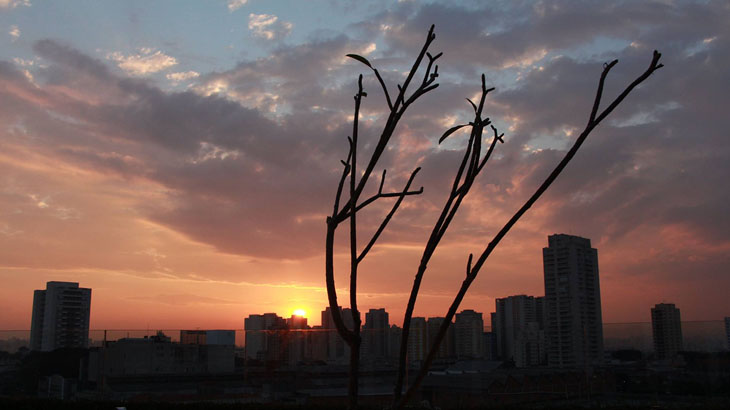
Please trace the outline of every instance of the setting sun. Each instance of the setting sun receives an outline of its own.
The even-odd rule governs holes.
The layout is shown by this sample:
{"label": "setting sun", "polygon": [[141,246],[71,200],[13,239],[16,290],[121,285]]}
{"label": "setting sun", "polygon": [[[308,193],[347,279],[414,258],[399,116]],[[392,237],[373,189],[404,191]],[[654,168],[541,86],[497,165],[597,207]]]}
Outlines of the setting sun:
{"label": "setting sun", "polygon": [[292,314],[295,316],[307,317],[306,316],[306,311],[302,309],[295,309]]}

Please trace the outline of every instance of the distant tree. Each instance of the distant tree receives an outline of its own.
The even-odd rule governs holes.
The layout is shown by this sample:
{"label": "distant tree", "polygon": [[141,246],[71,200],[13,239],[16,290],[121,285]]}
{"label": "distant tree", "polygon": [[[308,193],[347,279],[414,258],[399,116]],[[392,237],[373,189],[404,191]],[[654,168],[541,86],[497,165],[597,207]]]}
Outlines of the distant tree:
{"label": "distant tree", "polygon": [[[339,334],[350,348],[350,360],[348,393],[349,407],[353,409],[358,406],[358,384],[361,337],[360,333],[361,321],[357,301],[358,266],[375,244],[405,198],[421,194],[424,188],[413,190],[411,186],[420,168],[414,169],[401,192],[383,192],[386,174],[383,169],[377,194],[362,199],[364,190],[406,110],[420,98],[440,85],[435,82],[439,75],[437,61],[443,53],[432,55],[428,50],[435,39],[434,26],[430,27],[421,50],[402,84],[398,86],[393,98],[380,73],[366,58],[353,54],[347,54],[372,70],[383,91],[389,112],[372,153],[362,169],[358,169],[359,119],[362,99],[367,96],[362,84],[363,75],[359,76],[354,110],[352,134],[348,139],[349,148],[336,191],[332,213],[326,220],[327,229],[325,249],[326,263],[326,287],[334,324]],[[481,94],[478,102],[469,101],[474,115],[472,122],[452,127],[441,136],[439,144],[462,127],[470,130],[468,142],[446,201],[427,241],[417,270],[405,313],[400,348],[398,374],[393,397],[393,408],[402,408],[419,387],[437,353],[439,347],[464,296],[489,256],[506,234],[547,189],[564,169],[588,136],[625,98],[637,86],[663,65],[659,64],[660,54],[655,50],[649,67],[631,83],[603,110],[599,111],[605,79],[618,60],[604,64],[587,124],[567,153],[529,199],[515,213],[488,243],[477,259],[470,253],[466,264],[464,280],[448,310],[421,368],[411,384],[404,389],[404,378],[406,367],[407,344],[412,316],[422,280],[430,260],[476,178],[490,158],[498,142],[503,143],[503,136],[483,114],[485,99],[494,88],[487,88],[484,75],[481,76]],[[350,330],[346,325],[339,307],[334,278],[335,232],[345,222],[349,227],[350,281],[349,294],[353,326]],[[374,233],[360,250],[358,239],[357,216],[366,206],[385,198],[394,198],[395,202]],[[483,154],[484,131],[491,131],[488,147]],[[421,80],[414,80],[418,71],[425,63],[425,72]]]}

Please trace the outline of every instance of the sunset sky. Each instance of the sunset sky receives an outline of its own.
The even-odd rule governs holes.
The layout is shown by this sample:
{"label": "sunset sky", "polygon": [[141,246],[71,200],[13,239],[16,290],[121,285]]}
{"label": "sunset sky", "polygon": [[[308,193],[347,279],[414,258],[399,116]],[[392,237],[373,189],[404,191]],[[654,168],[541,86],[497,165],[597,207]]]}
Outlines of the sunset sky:
{"label": "sunset sky", "polygon": [[[730,23],[730,2],[721,1],[487,1],[337,1],[333,0],[79,1],[0,0],[0,329],[30,329],[32,294],[50,280],[74,281],[92,289],[91,328],[241,328],[248,314],[274,312],[287,317],[296,309],[304,309],[315,325],[327,300],[324,285],[325,216],[331,209],[351,127],[358,73],[365,74],[361,139],[366,154],[382,128],[387,106],[371,71],[344,54],[360,53],[377,66],[392,89],[403,80],[432,23],[437,28],[432,52],[445,52],[439,61],[439,88],[421,98],[407,114],[376,172],[388,168],[387,190],[400,189],[415,166],[423,167],[414,184],[425,194],[407,198],[377,246],[361,266],[360,309],[386,307],[393,323],[400,324],[421,252],[453,179],[467,135],[461,132],[439,147],[438,138],[450,126],[469,120],[468,98],[479,93],[481,72],[496,89],[488,98],[485,112],[505,134],[505,141],[482,173],[429,267],[415,315],[443,316],[463,278],[468,253],[478,253],[545,178],[586,123],[604,61],[620,60],[608,78],[604,101],[613,97],[648,66],[654,48],[662,52],[665,66],[638,88],[591,136],[554,186],[509,234],[486,264],[461,307],[484,312],[487,326],[495,298],[518,294],[543,295],[542,250],[550,233],[586,236],[598,250],[604,322],[650,321],[650,307],[659,302],[676,303],[684,320],[716,320],[730,315]],[[362,239],[388,211],[391,203],[384,200],[361,216]],[[345,267],[348,249],[339,247],[337,284],[341,302],[347,301]]]}

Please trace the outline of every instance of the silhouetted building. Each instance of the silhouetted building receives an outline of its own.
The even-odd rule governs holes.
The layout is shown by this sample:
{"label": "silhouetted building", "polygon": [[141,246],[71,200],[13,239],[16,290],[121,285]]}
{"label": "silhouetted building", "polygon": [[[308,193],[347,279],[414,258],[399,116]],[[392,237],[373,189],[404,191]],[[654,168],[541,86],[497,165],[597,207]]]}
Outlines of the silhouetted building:
{"label": "silhouetted building", "polygon": [[497,338],[495,332],[484,332],[483,336],[484,358],[489,361],[498,361],[497,346]]}
{"label": "silhouetted building", "polygon": [[362,329],[362,355],[363,359],[372,360],[384,359],[388,357],[389,347],[389,331],[390,327],[388,314],[383,307],[379,309],[370,309],[365,316],[365,323]]}
{"label": "silhouetted building", "polygon": [[726,345],[728,350],[730,350],[730,317],[725,317],[724,320],[725,324],[725,328],[727,345]]}
{"label": "silhouetted building", "polygon": [[390,326],[389,335],[389,358],[399,358],[400,354],[400,348],[402,336],[402,328],[394,324]]}
{"label": "silhouetted building", "polygon": [[504,360],[514,360],[516,367],[523,367],[539,365],[546,360],[546,355],[544,331],[543,306],[544,298],[522,295],[518,295],[495,300],[496,311],[493,317],[492,329],[496,336],[498,357]]}
{"label": "silhouetted building", "polygon": [[678,352],[682,350],[682,334],[681,327],[680,310],[673,304],[660,303],[655,305],[651,310],[654,351],[657,359],[672,359]]}
{"label": "silhouetted building", "polygon": [[408,356],[408,362],[415,363],[422,361],[427,353],[427,332],[426,319],[423,317],[412,317],[411,319],[408,337],[408,348],[407,352]]}
{"label": "silhouetted building", "polygon": [[60,348],[88,347],[91,294],[91,288],[79,288],[79,284],[74,282],[60,282],[52,281],[47,283],[46,290],[34,290],[31,329],[31,350],[50,351]]}
{"label": "silhouetted building", "polygon": [[555,367],[582,367],[601,363],[603,356],[603,340],[599,274],[597,250],[592,247],[589,239],[563,234],[556,234],[548,237],[549,246],[543,250],[545,293],[545,331],[547,346],[548,365]]}
{"label": "silhouetted building", "polygon": [[207,335],[205,330],[180,330],[180,344],[191,344],[202,345],[206,344]]}
{"label": "silhouetted building", "polygon": [[308,340],[308,357],[315,361],[326,361],[328,358],[328,341],[329,339],[328,330],[319,325],[320,326],[313,326],[310,332],[307,332]]}
{"label": "silhouetted building", "polygon": [[212,345],[226,345],[235,346],[235,330],[180,330],[180,343],[183,344]]}
{"label": "silhouetted building", "polygon": [[[447,333],[439,346],[436,359],[446,359],[454,356],[454,326],[449,326]],[[427,319],[427,332],[428,340],[427,351],[430,351],[434,343],[441,326],[446,319],[443,317],[432,317]]]}
{"label": "silhouetted building", "polygon": [[288,319],[286,320],[289,329],[307,329],[308,327],[307,322],[307,318],[303,316],[293,315]]}
{"label": "silhouetted building", "polygon": [[300,362],[305,361],[310,359],[308,346],[309,340],[309,335],[307,322],[307,318],[303,316],[293,315],[287,320],[288,331],[288,338],[286,341],[286,360],[289,365],[296,365]]}
{"label": "silhouetted building", "polygon": [[99,350],[94,350],[89,354],[97,356],[89,359],[89,372],[98,374],[93,380],[101,380],[100,376],[106,377],[140,375],[167,375],[232,373],[234,369],[234,345],[196,344],[189,344],[173,343],[164,333],[159,332],[156,336],[140,338],[124,338],[114,342],[109,342]]}
{"label": "silhouetted building", "polygon": [[482,314],[468,309],[456,314],[454,325],[454,334],[455,354],[458,359],[467,359],[480,358],[484,356],[483,345],[483,339],[484,327]]}
{"label": "silhouetted building", "polygon": [[273,313],[267,313],[263,314],[253,314],[244,320],[246,358],[250,359],[265,360],[281,360],[282,345],[280,332],[287,329],[286,320]]}
{"label": "silhouetted building", "polygon": [[[321,318],[322,328],[328,333],[328,357],[327,361],[331,363],[341,363],[339,364],[349,363],[350,350],[348,346],[339,334],[334,323],[330,307],[321,312]],[[346,328],[352,330],[354,325],[351,308],[340,308],[341,314]]]}

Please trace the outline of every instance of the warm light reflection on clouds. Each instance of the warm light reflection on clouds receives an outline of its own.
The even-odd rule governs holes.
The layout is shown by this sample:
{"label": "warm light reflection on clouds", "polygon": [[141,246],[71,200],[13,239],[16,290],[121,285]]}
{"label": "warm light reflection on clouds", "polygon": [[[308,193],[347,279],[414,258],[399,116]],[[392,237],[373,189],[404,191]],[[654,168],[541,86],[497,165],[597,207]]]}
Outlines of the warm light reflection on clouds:
{"label": "warm light reflection on clouds", "polygon": [[[369,152],[388,113],[378,83],[366,67],[344,55],[357,52],[376,64],[392,90],[401,83],[431,21],[436,24],[441,86],[409,111],[376,173],[387,167],[386,190],[399,190],[415,167],[423,167],[414,186],[424,186],[424,195],[407,199],[360,270],[360,310],[386,307],[393,323],[399,323],[425,241],[444,201],[467,137],[459,132],[441,147],[435,143],[447,127],[470,120],[471,108],[464,99],[479,91],[478,70],[487,69],[500,86],[486,101],[489,118],[507,135],[460,210],[429,268],[415,314],[442,316],[463,279],[468,253],[478,253],[559,161],[565,145],[583,129],[603,61],[620,58],[606,91],[612,95],[646,64],[654,46],[666,54],[666,66],[639,89],[594,133],[555,185],[511,232],[490,259],[461,306],[488,313],[494,309],[494,299],[514,294],[543,294],[541,251],[551,233],[566,233],[590,237],[599,254],[604,321],[648,321],[648,308],[661,300],[678,304],[685,319],[718,319],[730,311],[726,295],[730,249],[727,182],[730,147],[726,138],[728,95],[720,85],[729,83],[730,49],[727,8],[720,3],[670,4],[658,11],[638,2],[606,5],[599,10],[583,4],[555,8],[514,3],[490,9],[494,15],[447,4],[404,2],[373,10],[346,33],[332,31],[295,26],[285,14],[250,10],[247,1],[229,1],[221,11],[237,17],[248,39],[258,36],[266,55],[239,53],[233,61],[215,60],[215,69],[197,64],[206,59],[175,42],[104,46],[98,50],[82,49],[84,42],[34,38],[32,26],[18,25],[18,37],[4,39],[15,55],[0,60],[0,299],[0,328],[29,328],[32,292],[51,280],[71,280],[93,289],[91,328],[241,328],[247,314],[273,312],[285,317],[302,308],[313,325],[327,302],[323,274],[324,229],[352,129],[353,92],[360,72],[368,94],[362,110],[361,152]],[[374,203],[360,219],[362,242],[372,234],[392,203]],[[339,247],[336,259],[336,282],[341,303],[348,301],[347,252]],[[16,13],[23,2],[0,2],[3,11]],[[500,28],[483,29],[496,18],[504,22]]]}

